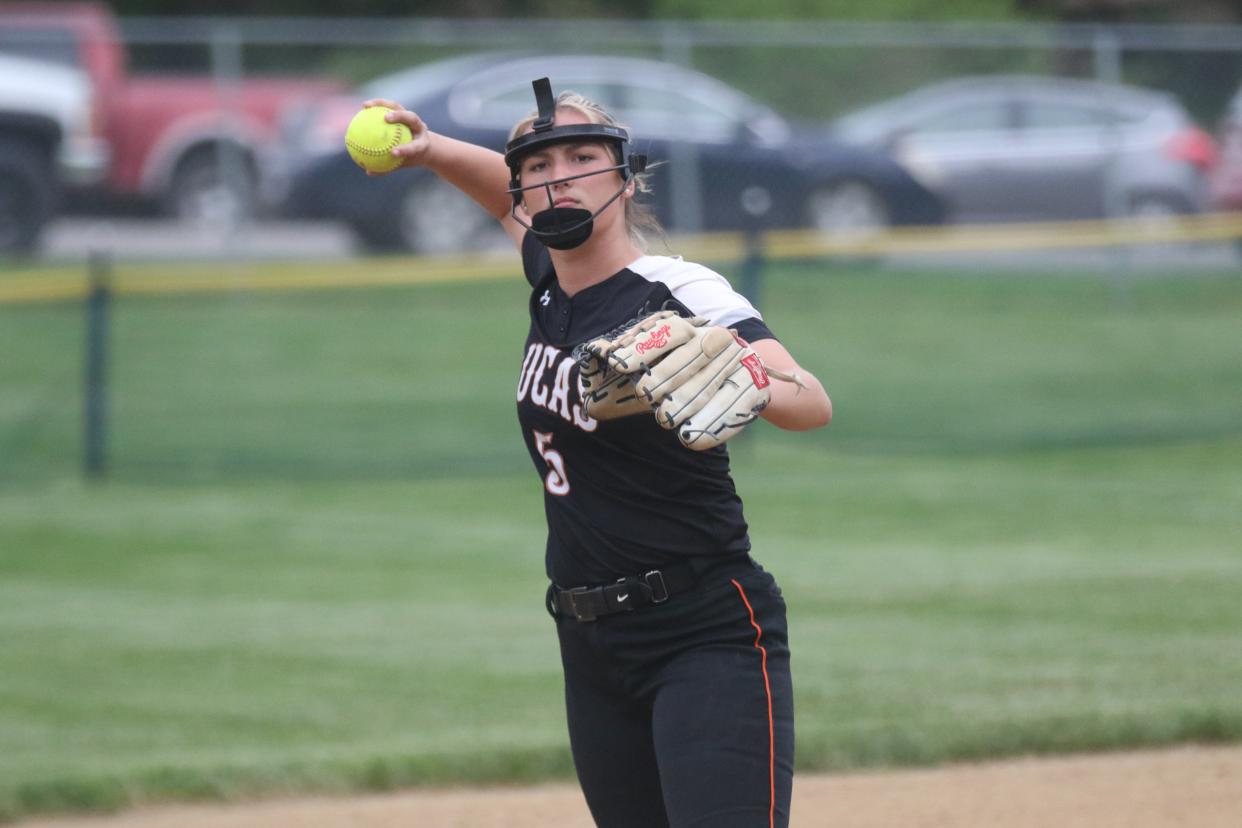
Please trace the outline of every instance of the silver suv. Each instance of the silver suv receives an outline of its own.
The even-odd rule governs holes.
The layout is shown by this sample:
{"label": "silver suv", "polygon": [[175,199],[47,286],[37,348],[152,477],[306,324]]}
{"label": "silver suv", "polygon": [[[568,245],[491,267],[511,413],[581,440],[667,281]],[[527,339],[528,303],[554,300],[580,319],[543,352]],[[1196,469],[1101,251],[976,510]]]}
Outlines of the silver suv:
{"label": "silver suv", "polygon": [[842,117],[833,123],[834,133],[848,140],[892,150],[930,189],[945,198],[952,221],[1051,220],[1197,212],[1207,207],[1207,174],[1215,158],[1215,140],[1193,122],[1181,104],[1169,94],[1133,87],[1064,78],[1024,76],[968,77],[932,85]]}

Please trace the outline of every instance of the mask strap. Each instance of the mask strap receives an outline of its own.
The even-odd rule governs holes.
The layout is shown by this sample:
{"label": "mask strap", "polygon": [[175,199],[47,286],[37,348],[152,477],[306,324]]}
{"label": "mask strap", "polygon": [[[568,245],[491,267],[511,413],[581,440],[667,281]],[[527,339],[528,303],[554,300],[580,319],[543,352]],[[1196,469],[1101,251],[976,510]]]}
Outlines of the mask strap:
{"label": "mask strap", "polygon": [[545,77],[532,82],[538,110],[538,116],[532,125],[533,132],[542,132],[552,128],[554,123],[555,109],[555,99],[552,92],[549,78]]}

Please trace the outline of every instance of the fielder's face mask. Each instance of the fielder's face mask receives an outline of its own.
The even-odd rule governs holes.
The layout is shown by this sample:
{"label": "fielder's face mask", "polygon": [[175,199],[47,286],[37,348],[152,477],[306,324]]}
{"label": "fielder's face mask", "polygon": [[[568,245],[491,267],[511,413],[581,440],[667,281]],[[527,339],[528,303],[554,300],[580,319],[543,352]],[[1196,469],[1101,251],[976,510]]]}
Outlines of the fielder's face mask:
{"label": "fielder's face mask", "polygon": [[[539,113],[530,131],[508,142],[504,158],[510,170],[511,180],[507,191],[513,198],[511,214],[517,222],[535,235],[545,246],[560,250],[574,249],[584,243],[591,234],[595,218],[622,195],[634,175],[646,168],[646,156],[642,154],[626,154],[629,138],[626,129],[606,124],[575,124],[556,126],[554,122],[556,104],[548,77],[532,81]],[[586,141],[604,142],[616,150],[615,157],[623,159],[622,163],[587,173],[560,178],[523,187],[520,183],[520,166],[526,157],[550,145]],[[622,185],[608,201],[593,213],[581,208],[552,207],[555,198],[551,187],[568,181],[614,171],[621,173]],[[543,190],[547,197],[547,208],[534,214],[529,225],[516,212],[527,191]]]}

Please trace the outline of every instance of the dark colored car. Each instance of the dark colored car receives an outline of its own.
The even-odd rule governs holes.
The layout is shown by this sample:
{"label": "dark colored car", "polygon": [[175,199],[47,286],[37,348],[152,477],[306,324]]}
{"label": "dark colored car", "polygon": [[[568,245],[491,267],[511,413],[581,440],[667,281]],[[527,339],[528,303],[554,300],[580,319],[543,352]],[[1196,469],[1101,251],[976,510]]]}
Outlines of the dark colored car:
{"label": "dark colored car", "polygon": [[672,232],[733,231],[752,225],[757,213],[766,227],[820,229],[827,233],[874,232],[892,225],[938,224],[944,215],[940,201],[885,152],[853,146],[825,136],[822,125],[801,128],[720,81],[683,67],[645,59],[579,56],[525,56],[491,53],[453,58],[379,78],[347,98],[322,100],[291,109],[282,146],[289,216],[344,219],[369,243],[380,248],[446,252],[489,246],[499,232],[495,222],[465,197],[424,170],[404,170],[379,178],[367,178],[347,157],[342,142],[345,127],[363,99],[376,97],[394,100],[419,113],[434,131],[502,151],[510,127],[534,109],[531,80],[548,75],[555,91],[574,90],[602,104],[631,129],[634,150],[649,154],[655,192],[649,198],[666,229]]}

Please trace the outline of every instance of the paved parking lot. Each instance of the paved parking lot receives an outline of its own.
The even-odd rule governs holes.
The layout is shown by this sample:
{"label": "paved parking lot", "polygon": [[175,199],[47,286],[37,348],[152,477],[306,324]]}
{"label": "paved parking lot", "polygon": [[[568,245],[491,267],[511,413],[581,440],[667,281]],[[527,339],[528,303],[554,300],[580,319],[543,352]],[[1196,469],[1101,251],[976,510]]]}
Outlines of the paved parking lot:
{"label": "paved parking lot", "polygon": [[94,252],[108,253],[117,258],[136,259],[262,259],[269,258],[321,260],[329,258],[348,258],[358,254],[357,244],[349,227],[333,222],[299,222],[259,221],[230,230],[215,228],[197,228],[167,219],[139,218],[74,217],[57,219],[48,226],[41,240],[39,258],[45,261],[84,261]]}

